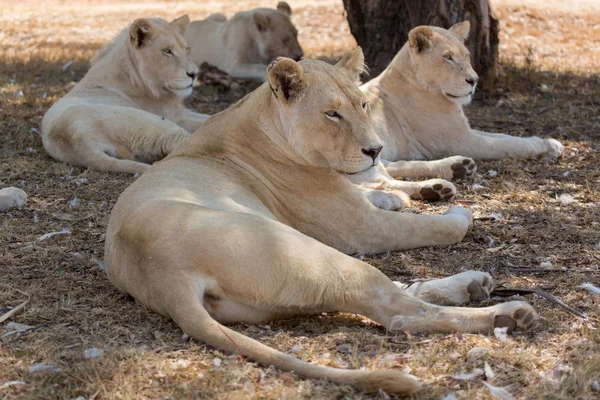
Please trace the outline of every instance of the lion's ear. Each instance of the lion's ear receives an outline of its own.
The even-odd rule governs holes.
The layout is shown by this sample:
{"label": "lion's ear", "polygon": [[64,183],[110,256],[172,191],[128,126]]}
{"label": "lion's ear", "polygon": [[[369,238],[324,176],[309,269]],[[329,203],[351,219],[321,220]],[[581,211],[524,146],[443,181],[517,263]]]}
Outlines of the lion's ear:
{"label": "lion's ear", "polygon": [[289,16],[293,15],[292,14],[292,11],[290,6],[287,2],[281,1],[282,2],[278,2],[276,9],[281,12]]}
{"label": "lion's ear", "polygon": [[470,22],[468,20],[455,24],[448,29],[448,30],[464,42],[467,38],[470,30]]}
{"label": "lion's ear", "polygon": [[433,30],[427,26],[419,26],[409,31],[409,43],[411,48],[415,54],[419,54],[428,50],[433,46],[434,34]]}
{"label": "lion's ear", "polygon": [[186,14],[172,21],[170,24],[172,26],[182,35],[184,35],[188,28],[190,23],[190,19],[188,15]]}
{"label": "lion's ear", "polygon": [[278,99],[288,101],[294,101],[300,98],[304,93],[307,87],[306,81],[304,77],[304,71],[301,65],[289,58],[279,57],[270,64],[267,69],[267,79],[272,91]]}
{"label": "lion's ear", "polygon": [[360,75],[366,72],[366,67],[364,61],[364,55],[361,47],[357,47],[356,49],[346,54],[335,66],[341,68],[345,68],[350,73],[354,80],[359,81],[360,79]]}
{"label": "lion's ear", "polygon": [[255,11],[253,15],[253,19],[259,31],[265,31],[271,28],[271,22],[268,16],[263,13],[259,11]]}
{"label": "lion's ear", "polygon": [[151,22],[146,19],[136,19],[132,24],[130,28],[130,38],[135,47],[139,48],[148,44],[154,38],[155,34],[155,30]]}

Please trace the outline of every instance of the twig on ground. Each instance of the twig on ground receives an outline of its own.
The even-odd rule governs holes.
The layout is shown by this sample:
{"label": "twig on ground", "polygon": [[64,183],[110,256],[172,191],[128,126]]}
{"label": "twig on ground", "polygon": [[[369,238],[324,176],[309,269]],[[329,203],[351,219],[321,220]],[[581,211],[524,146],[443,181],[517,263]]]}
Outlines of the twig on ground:
{"label": "twig on ground", "polygon": [[561,307],[567,311],[587,321],[588,317],[582,313],[574,309],[567,305],[561,300],[551,294],[538,289],[531,289],[509,288],[505,288],[503,289],[497,289],[493,290],[490,294],[492,296],[508,297],[516,295],[520,295],[535,294]]}

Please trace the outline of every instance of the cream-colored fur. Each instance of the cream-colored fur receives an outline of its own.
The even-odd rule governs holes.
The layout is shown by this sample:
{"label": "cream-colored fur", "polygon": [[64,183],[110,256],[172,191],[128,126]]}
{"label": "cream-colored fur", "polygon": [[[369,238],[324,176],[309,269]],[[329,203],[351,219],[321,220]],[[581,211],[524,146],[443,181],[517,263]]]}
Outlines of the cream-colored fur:
{"label": "cream-colored fur", "polygon": [[22,207],[26,203],[27,199],[27,194],[22,190],[18,188],[12,187],[8,187],[6,188],[0,189],[0,211],[5,211],[12,208],[18,207]]}
{"label": "cream-colored fur", "polygon": [[461,108],[470,102],[475,89],[478,78],[470,63],[468,50],[463,43],[469,32],[469,21],[453,25],[449,30],[431,26],[421,26],[413,29],[409,34],[409,39],[387,68],[377,77],[360,87],[370,104],[373,125],[384,146],[380,156],[390,176],[409,178],[438,176],[445,179],[460,178],[474,173],[476,168],[472,159],[491,160],[510,157],[527,158],[542,156],[556,159],[564,148],[557,140],[535,137],[523,138],[472,130]]}
{"label": "cream-colored fur", "polygon": [[42,122],[42,137],[44,148],[54,159],[99,170],[132,173],[140,173],[149,168],[150,164],[166,155],[191,132],[195,131],[208,117],[186,109],[183,104],[183,98],[191,93],[198,71],[196,66],[189,57],[189,47],[182,35],[189,24],[189,19],[186,15],[170,23],[161,19],[137,19],[114,40],[97,54],[88,73],[72,90],[49,109]]}
{"label": "cream-colored fur", "polygon": [[303,314],[337,310],[365,315],[392,331],[488,332],[496,326],[529,327],[535,319],[535,311],[525,302],[511,302],[483,308],[444,307],[422,301],[419,294],[441,303],[461,303],[468,299],[486,298],[492,284],[490,275],[476,272],[426,283],[418,292],[416,287],[406,292],[377,269],[344,253],[374,253],[461,241],[471,222],[471,212],[455,206],[442,215],[422,215],[384,211],[369,203],[359,189],[339,173],[356,173],[373,167],[374,159],[362,150],[381,146],[364,107],[364,98],[354,81],[364,62],[360,48],[335,67],[320,61],[295,61],[285,58],[276,60],[268,69],[268,82],[230,108],[210,118],[194,136],[124,190],[112,212],[106,236],[105,261],[109,279],[115,286],[154,310],[173,319],[188,334],[215,347],[310,378],[327,379],[369,391],[384,390],[389,393],[411,393],[420,387],[415,378],[398,371],[341,370],[313,365],[273,349],[221,325],[242,321],[254,323]]}
{"label": "cream-colored fur", "polygon": [[297,40],[297,31],[291,21],[291,8],[286,2],[279,2],[276,9],[260,8],[238,13],[228,20],[223,14],[214,14],[203,20],[192,22],[185,36],[192,48],[191,52],[193,61],[199,66],[204,62],[215,66],[234,77],[266,80],[266,67],[271,61],[280,56],[292,58],[298,60],[302,57],[303,51]]}

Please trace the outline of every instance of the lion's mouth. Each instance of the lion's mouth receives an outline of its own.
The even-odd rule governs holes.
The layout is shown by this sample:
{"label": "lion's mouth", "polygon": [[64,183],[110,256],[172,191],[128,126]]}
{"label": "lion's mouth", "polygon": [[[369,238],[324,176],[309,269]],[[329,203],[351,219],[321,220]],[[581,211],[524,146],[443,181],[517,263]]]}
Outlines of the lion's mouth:
{"label": "lion's mouth", "polygon": [[454,98],[458,99],[467,97],[472,95],[472,93],[469,93],[465,95],[460,96],[449,94],[451,93],[446,93],[446,96],[453,98]]}
{"label": "lion's mouth", "polygon": [[171,90],[176,91],[185,91],[193,88],[193,83],[191,84],[186,86],[180,87],[171,87]]}
{"label": "lion's mouth", "polygon": [[473,90],[468,93],[464,95],[454,95],[450,93],[443,93],[448,97],[458,99],[460,99],[468,97],[473,95],[474,94],[474,90]]}
{"label": "lion's mouth", "polygon": [[372,165],[363,170],[354,172],[338,171],[339,172],[346,175],[355,175],[357,174],[366,172],[370,170],[370,169],[375,167],[375,164]]}

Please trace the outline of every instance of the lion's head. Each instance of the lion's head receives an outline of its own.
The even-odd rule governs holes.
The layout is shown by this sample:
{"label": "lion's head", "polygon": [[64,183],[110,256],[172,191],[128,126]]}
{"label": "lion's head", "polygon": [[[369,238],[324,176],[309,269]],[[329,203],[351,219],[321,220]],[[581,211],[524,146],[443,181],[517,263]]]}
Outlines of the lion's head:
{"label": "lion's head", "polygon": [[128,45],[132,61],[140,79],[153,96],[157,98],[169,93],[173,93],[180,97],[188,96],[192,92],[192,88],[198,73],[198,68],[191,59],[189,53],[190,48],[183,36],[189,25],[190,21],[189,16],[185,15],[169,23],[161,18],[143,19],[136,19],[129,28],[129,41]]}
{"label": "lion's head", "polygon": [[382,148],[382,144],[371,123],[369,106],[357,85],[360,74],[364,71],[364,57],[361,49],[357,48],[334,66],[321,61],[306,60],[298,63],[288,58],[277,58],[267,69],[268,83],[276,98],[285,136],[295,152],[313,166],[329,167],[341,172],[353,174],[364,171],[379,163],[379,154]]}
{"label": "lion's head", "polygon": [[253,42],[256,44],[260,59],[255,61],[263,64],[267,64],[277,57],[287,57],[297,61],[301,59],[303,55],[303,51],[297,39],[298,31],[292,23],[290,18],[292,13],[290,6],[284,2],[277,3],[277,9],[261,8],[253,10],[252,15],[252,20],[255,28],[252,30]]}
{"label": "lion's head", "polygon": [[447,30],[442,28],[431,26],[420,26],[413,29],[409,32],[409,40],[411,64],[415,78],[421,86],[435,92],[440,92],[451,101],[460,104],[468,104],[475,89],[478,78],[470,63],[470,53],[463,43],[469,34],[470,24],[468,20],[454,25]]}

